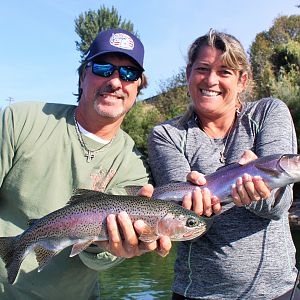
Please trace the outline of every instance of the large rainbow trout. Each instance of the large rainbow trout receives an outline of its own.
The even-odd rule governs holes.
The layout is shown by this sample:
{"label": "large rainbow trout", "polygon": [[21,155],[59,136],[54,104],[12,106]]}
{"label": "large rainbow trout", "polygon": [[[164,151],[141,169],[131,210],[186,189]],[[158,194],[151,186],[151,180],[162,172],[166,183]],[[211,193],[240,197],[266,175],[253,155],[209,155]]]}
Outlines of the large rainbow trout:
{"label": "large rainbow trout", "polygon": [[138,220],[143,220],[147,224],[145,232],[140,235],[139,240],[148,242],[156,240],[161,236],[169,236],[172,241],[180,241],[189,240],[201,235],[206,232],[211,223],[210,219],[198,216],[192,211],[188,210],[177,204],[161,200],[155,200],[139,196],[124,196],[110,195],[99,192],[87,190],[78,190],[76,194],[72,197],[66,206],[51,213],[45,216],[40,219],[31,221],[31,226],[20,235],[13,237],[0,237],[0,256],[5,263],[8,275],[8,283],[13,284],[17,275],[22,262],[30,251],[34,250],[39,266],[38,271],[41,271],[51,258],[67,247],[73,245],[70,256],[71,258],[84,250],[95,241],[102,241],[108,239],[106,224],[106,218],[108,214],[117,214],[125,210],[133,221]]}
{"label": "large rainbow trout", "polygon": [[[199,188],[207,187],[213,195],[217,196],[220,200],[221,204],[225,204],[232,201],[231,194],[231,186],[236,183],[237,178],[242,176],[246,173],[252,176],[260,176],[270,189],[286,186],[286,185],[300,181],[300,155],[296,154],[278,154],[259,158],[244,165],[240,165],[237,163],[231,164],[221,168],[212,174],[205,176],[207,183]],[[193,191],[197,186],[187,182],[177,182],[158,187],[154,189],[153,198],[165,200],[170,200],[174,202],[181,203],[184,196],[188,193]]]}

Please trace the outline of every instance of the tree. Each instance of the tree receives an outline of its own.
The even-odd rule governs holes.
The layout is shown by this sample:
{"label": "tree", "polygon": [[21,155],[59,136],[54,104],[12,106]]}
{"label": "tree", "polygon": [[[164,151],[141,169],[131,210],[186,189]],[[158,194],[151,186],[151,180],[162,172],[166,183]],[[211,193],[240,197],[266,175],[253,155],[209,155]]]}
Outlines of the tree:
{"label": "tree", "polygon": [[187,94],[186,77],[185,68],[181,68],[178,74],[174,75],[168,79],[163,82],[160,82],[160,89],[161,91],[159,95],[153,98],[151,102],[155,102],[155,106],[159,111],[165,120],[173,118],[183,113],[187,108],[189,102],[189,98]]}
{"label": "tree", "polygon": [[136,104],[126,116],[122,125],[122,127],[134,140],[137,146],[142,153],[147,157],[147,144],[148,136],[152,128],[159,123],[168,119],[170,119],[182,114],[186,110],[189,99],[187,95],[187,91],[185,73],[184,69],[181,69],[179,73],[173,76],[165,81],[161,81],[160,85],[161,93],[151,98],[136,103]]}
{"label": "tree", "polygon": [[256,85],[255,90],[257,99],[266,96],[276,96],[275,92],[277,83],[283,79],[286,80],[289,76],[291,80],[290,83],[293,87],[293,88],[297,86],[298,79],[291,75],[300,67],[300,15],[294,15],[290,16],[282,16],[275,19],[273,26],[267,31],[262,32],[258,34],[250,48],[250,58],[253,70],[254,78]]}
{"label": "tree", "polygon": [[298,144],[300,147],[300,15],[294,15],[290,16],[282,16],[276,19],[272,27],[267,31],[262,32],[258,34],[250,49],[250,58],[252,65],[255,84],[255,95],[258,99],[263,97],[270,96],[278,98],[284,101],[288,106],[291,112],[295,125],[298,138]]}
{"label": "tree", "polygon": [[158,110],[154,105],[141,101],[139,102],[137,102],[127,114],[122,124],[122,129],[128,133],[132,137],[135,142],[138,149],[146,156],[148,154],[147,150],[147,146],[148,136],[151,130],[155,125],[164,120],[163,116],[162,116]]}
{"label": "tree", "polygon": [[121,28],[138,35],[134,30],[134,25],[129,21],[123,20],[113,5],[111,9],[107,8],[103,5],[97,11],[91,10],[80,14],[78,18],[75,19],[75,32],[80,36],[80,41],[76,41],[76,46],[77,50],[81,52],[81,58],[83,58],[88,49],[92,42],[95,38],[99,31],[105,30],[113,28]]}

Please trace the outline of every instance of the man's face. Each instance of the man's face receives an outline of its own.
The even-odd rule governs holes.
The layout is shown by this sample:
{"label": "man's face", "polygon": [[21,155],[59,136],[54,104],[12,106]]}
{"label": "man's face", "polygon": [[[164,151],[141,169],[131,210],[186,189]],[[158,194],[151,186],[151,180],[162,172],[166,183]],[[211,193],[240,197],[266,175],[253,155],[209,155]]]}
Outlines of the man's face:
{"label": "man's face", "polygon": [[[86,114],[92,110],[102,117],[116,119],[122,118],[130,109],[134,103],[138,92],[138,88],[141,83],[141,79],[134,81],[125,81],[120,78],[118,70],[115,70],[111,76],[107,77],[103,77],[96,75],[92,72],[92,66],[86,68],[80,80],[82,90],[82,94],[80,100],[80,105],[87,109]],[[111,54],[107,54],[93,60],[95,63],[104,64],[112,64],[116,66],[121,66],[138,67],[130,59],[123,55]]]}

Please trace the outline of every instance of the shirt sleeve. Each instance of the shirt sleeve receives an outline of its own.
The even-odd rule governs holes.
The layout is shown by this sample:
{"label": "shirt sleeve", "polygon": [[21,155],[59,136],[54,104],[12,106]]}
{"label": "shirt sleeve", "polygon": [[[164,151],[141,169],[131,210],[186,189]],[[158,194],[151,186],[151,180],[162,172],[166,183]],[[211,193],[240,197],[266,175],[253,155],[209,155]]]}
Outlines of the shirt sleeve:
{"label": "shirt sleeve", "polygon": [[15,144],[12,131],[12,127],[11,124],[13,124],[13,116],[9,107],[2,111],[1,111],[0,136],[0,156],[1,154],[0,161],[0,186],[1,186],[6,175],[9,171],[12,165],[12,160],[13,162]]}
{"label": "shirt sleeve", "polygon": [[185,130],[180,131],[176,129],[170,124],[166,123],[166,124],[157,125],[152,131],[149,136],[148,144],[149,162],[154,180],[156,186],[158,186],[178,181],[186,181],[186,176],[192,170],[184,154]]}

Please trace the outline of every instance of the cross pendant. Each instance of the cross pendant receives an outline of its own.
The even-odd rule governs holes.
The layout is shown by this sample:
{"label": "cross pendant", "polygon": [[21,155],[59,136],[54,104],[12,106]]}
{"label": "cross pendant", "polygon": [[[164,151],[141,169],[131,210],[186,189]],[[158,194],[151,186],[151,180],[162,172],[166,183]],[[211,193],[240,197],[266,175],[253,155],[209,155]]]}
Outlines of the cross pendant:
{"label": "cross pendant", "polygon": [[88,164],[90,162],[91,162],[94,157],[94,153],[93,155],[92,151],[91,151],[87,150],[89,151],[85,154],[85,156],[87,159]]}
{"label": "cross pendant", "polygon": [[219,159],[220,163],[223,163],[224,164],[226,160],[225,156],[224,155],[224,151],[220,151],[220,158]]}

